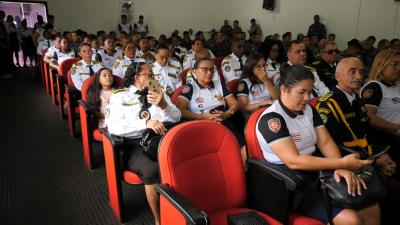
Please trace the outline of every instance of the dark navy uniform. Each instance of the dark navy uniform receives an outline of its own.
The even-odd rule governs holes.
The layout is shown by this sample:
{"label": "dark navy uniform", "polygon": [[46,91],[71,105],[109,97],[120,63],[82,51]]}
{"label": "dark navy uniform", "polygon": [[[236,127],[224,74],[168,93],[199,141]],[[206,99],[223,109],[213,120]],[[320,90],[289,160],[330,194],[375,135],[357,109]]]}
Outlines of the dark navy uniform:
{"label": "dark navy uniform", "polygon": [[[364,158],[371,156],[373,154],[372,149],[372,144],[374,147],[374,154],[380,149],[379,145],[375,140],[370,137],[367,138],[367,132],[369,128],[369,118],[367,114],[367,109],[359,96],[355,94],[349,95],[336,86],[333,90],[319,99],[319,102],[316,107],[320,115],[332,137],[337,144],[347,147],[356,151]],[[349,153],[347,152],[342,152],[343,156]],[[351,130],[346,125],[346,120]]]}
{"label": "dark navy uniform", "polygon": [[313,67],[315,68],[320,79],[330,90],[337,85],[338,82],[337,81],[335,78],[335,73],[336,67],[335,65],[331,65],[326,62],[322,60],[318,60],[313,63]]}

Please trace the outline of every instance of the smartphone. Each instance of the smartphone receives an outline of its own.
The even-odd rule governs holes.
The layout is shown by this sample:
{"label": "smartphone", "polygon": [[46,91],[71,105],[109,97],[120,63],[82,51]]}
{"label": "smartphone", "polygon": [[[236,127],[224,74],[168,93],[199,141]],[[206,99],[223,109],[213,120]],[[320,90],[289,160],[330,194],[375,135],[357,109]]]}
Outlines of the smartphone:
{"label": "smartphone", "polygon": [[161,89],[159,82],[156,80],[150,80],[149,79],[148,84],[147,86],[149,91],[155,92],[159,93]]}
{"label": "smartphone", "polygon": [[371,157],[368,158],[368,160],[374,160],[378,158],[380,156],[386,153],[390,148],[390,146],[386,146],[384,150],[376,154],[371,156]]}

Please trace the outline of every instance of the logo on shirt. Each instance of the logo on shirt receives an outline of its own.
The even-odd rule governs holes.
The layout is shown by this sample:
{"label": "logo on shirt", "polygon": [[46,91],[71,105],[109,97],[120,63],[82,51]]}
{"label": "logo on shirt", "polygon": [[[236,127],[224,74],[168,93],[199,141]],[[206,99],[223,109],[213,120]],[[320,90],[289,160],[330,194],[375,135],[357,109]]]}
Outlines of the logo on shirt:
{"label": "logo on shirt", "polygon": [[195,102],[199,104],[202,103],[204,103],[204,99],[200,97],[199,97],[195,99]]}
{"label": "logo on shirt", "polygon": [[224,69],[226,72],[230,72],[231,71],[231,67],[227,65],[227,66],[224,67]]}
{"label": "logo on shirt", "polygon": [[182,90],[183,95],[184,94],[188,93],[191,89],[189,86],[184,86]]}
{"label": "logo on shirt", "polygon": [[300,133],[295,133],[291,134],[291,137],[294,142],[300,142],[302,140],[301,135]]}
{"label": "logo on shirt", "polygon": [[362,93],[363,98],[366,98],[364,99],[370,98],[373,94],[373,90],[371,89],[366,89],[363,91],[363,95]]}
{"label": "logo on shirt", "polygon": [[241,92],[245,89],[245,85],[242,83],[240,83],[238,87],[238,91]]}
{"label": "logo on shirt", "polygon": [[392,99],[393,103],[396,104],[400,104],[400,97],[396,97]]}
{"label": "logo on shirt", "polygon": [[268,126],[271,131],[275,133],[276,133],[280,130],[281,126],[281,123],[279,118],[275,118],[268,120]]}

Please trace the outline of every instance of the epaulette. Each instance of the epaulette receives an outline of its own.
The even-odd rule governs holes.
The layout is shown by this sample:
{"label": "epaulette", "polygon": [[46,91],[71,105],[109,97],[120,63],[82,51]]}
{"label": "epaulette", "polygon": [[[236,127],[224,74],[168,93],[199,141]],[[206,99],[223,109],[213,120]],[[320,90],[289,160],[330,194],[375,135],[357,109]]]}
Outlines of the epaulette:
{"label": "epaulette", "polygon": [[310,72],[315,73],[316,71],[317,70],[313,67],[307,66],[307,70],[308,68]]}
{"label": "epaulette", "polygon": [[113,67],[116,68],[118,67],[121,62],[123,58],[124,57],[117,57],[114,63]]}
{"label": "epaulette", "polygon": [[313,61],[313,65],[317,65],[321,63],[321,62],[322,61],[318,60],[314,62]]}
{"label": "epaulette", "polygon": [[78,67],[83,65],[84,64],[80,61],[77,62],[73,65],[77,67]]}
{"label": "epaulette", "polygon": [[229,60],[233,57],[230,55],[228,55],[224,57],[223,61],[228,60]]}
{"label": "epaulette", "polygon": [[177,66],[172,64],[172,63],[169,62],[168,65],[169,66],[173,68],[179,68]]}
{"label": "epaulette", "polygon": [[71,68],[71,73],[72,75],[75,74],[77,67],[76,65],[75,67],[75,63]]}
{"label": "epaulette", "polygon": [[113,95],[114,94],[125,91],[128,89],[125,87],[121,88],[120,88],[113,91]]}
{"label": "epaulette", "polygon": [[92,63],[96,64],[101,64],[103,62],[97,60]]}
{"label": "epaulette", "polygon": [[333,92],[329,92],[324,95],[325,96],[320,97],[318,101],[321,102],[325,102],[333,96]]}

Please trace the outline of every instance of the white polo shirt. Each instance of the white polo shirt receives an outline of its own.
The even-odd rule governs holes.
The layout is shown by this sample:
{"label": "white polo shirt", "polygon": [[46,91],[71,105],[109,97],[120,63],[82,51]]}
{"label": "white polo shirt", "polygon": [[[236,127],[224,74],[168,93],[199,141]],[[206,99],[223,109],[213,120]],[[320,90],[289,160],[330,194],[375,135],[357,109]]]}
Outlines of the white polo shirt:
{"label": "white polo shirt", "polygon": [[[225,83],[228,83],[233,80],[242,78],[241,77],[242,73],[243,66],[242,69],[240,66],[239,58],[233,53],[231,53],[231,54],[225,57],[222,62],[221,65],[222,72],[224,77]],[[247,58],[244,54],[241,58],[242,63],[242,67],[245,63]]]}
{"label": "white polo shirt", "polygon": [[400,86],[394,84],[389,84],[383,81],[370,81],[363,87],[361,91],[361,95],[363,99],[366,106],[377,108],[377,115],[382,118],[392,123],[400,124]]}
{"label": "white polo shirt", "polygon": [[252,84],[248,77],[246,78],[241,80],[238,86],[238,92],[237,96],[239,99],[239,96],[244,96],[248,97],[248,100],[249,104],[253,104],[258,103],[262,101],[272,99],[272,97],[269,92],[266,86],[262,83],[260,83]]}
{"label": "white polo shirt", "polygon": [[324,124],[318,113],[314,108],[307,104],[304,110],[298,114],[296,114],[285,107],[280,100],[276,101],[268,108],[263,112],[258,121],[256,127],[256,135],[262,149],[265,160],[272,163],[279,164],[285,164],[271,149],[270,145],[285,140],[290,139],[293,141],[301,155],[311,155],[316,149],[317,138],[315,130],[321,127],[324,127]]}

